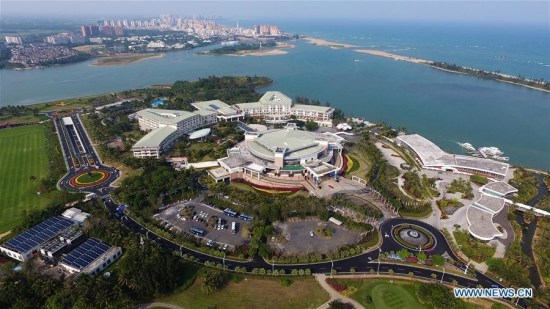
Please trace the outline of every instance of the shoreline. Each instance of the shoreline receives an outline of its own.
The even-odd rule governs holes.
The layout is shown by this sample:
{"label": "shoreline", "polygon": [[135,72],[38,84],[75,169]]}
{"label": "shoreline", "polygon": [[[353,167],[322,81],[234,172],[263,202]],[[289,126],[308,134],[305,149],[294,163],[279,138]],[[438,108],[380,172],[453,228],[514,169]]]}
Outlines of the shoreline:
{"label": "shoreline", "polygon": [[332,49],[340,49],[353,48],[360,47],[358,46],[344,43],[334,42],[329,41],[312,37],[309,37],[305,36],[307,37],[302,37],[300,38],[305,40],[309,43],[313,45],[329,47]]}
{"label": "shoreline", "polygon": [[94,63],[90,64],[90,66],[95,66],[99,67],[104,66],[120,66],[127,65],[150,59],[156,59],[164,57],[165,53],[155,54],[144,54],[118,55],[98,58]]}
{"label": "shoreline", "polygon": [[[506,80],[498,78],[485,78],[476,75],[472,73],[453,70],[447,69],[440,67],[436,66],[434,61],[411,57],[399,55],[377,50],[357,49],[353,52],[363,53],[382,57],[387,58],[391,58],[395,60],[404,61],[419,64],[425,65],[435,69],[450,73],[467,75],[484,79],[488,80],[492,80],[505,83],[524,87],[540,91],[547,93],[550,93],[550,90],[521,83],[513,81]],[[516,77],[506,74],[491,72],[490,73],[503,78],[514,78]]]}

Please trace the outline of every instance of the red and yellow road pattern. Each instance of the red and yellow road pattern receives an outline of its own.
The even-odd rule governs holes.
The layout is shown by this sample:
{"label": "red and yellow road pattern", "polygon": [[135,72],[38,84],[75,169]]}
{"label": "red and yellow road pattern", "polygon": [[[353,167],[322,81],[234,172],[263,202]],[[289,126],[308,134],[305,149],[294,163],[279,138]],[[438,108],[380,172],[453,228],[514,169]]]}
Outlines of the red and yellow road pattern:
{"label": "red and yellow road pattern", "polygon": [[87,171],[86,171],[74,176],[70,179],[69,184],[73,187],[81,188],[93,186],[100,184],[104,182],[110,178],[110,172],[109,172],[105,170],[93,170],[92,173],[95,174],[101,174],[101,177],[99,179],[89,182],[88,182],[82,179],[89,174],[88,173]]}

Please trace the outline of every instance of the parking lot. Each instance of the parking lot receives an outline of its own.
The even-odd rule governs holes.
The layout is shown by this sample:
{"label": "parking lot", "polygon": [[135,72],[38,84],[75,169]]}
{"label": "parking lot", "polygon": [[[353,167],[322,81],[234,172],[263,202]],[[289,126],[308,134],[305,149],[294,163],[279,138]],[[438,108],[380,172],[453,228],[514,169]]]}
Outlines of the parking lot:
{"label": "parking lot", "polygon": [[[168,225],[168,229],[172,231],[177,230],[189,233],[191,228],[199,228],[206,232],[202,238],[204,243],[210,246],[226,250],[232,250],[237,246],[244,244],[248,242],[248,228],[251,224],[251,221],[246,221],[237,217],[236,218],[225,215],[222,211],[208,206],[204,204],[193,202],[189,202],[175,205],[154,216],[164,225]],[[235,224],[235,233],[232,232],[233,221]],[[219,224],[221,218],[221,225]]]}
{"label": "parking lot", "polygon": [[[359,233],[350,231],[340,226],[311,218],[311,219],[293,221],[289,221],[282,223],[275,223],[274,225],[286,240],[286,242],[274,242],[270,241],[270,246],[275,249],[286,255],[301,255],[313,252],[326,253],[337,250],[340,247],[358,242],[359,240]],[[310,233],[318,227],[331,227],[334,231],[330,238],[323,238],[313,232],[313,237]]]}

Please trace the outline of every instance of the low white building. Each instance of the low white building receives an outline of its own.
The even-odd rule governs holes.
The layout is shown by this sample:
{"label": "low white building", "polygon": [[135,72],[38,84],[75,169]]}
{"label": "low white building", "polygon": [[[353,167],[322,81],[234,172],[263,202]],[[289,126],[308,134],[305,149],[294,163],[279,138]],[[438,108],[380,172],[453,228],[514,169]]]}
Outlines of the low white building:
{"label": "low white building", "polygon": [[206,110],[201,110],[194,112],[158,109],[145,109],[135,113],[141,130],[150,132],[138,141],[131,149],[135,157],[141,158],[146,157],[152,157],[159,158],[163,152],[170,148],[175,141],[184,134],[187,134],[199,128],[213,124],[217,122],[216,113]]}
{"label": "low white building", "polygon": [[92,275],[96,275],[106,268],[122,255],[122,249],[119,247],[113,247],[95,238],[90,238],[63,257],[59,265],[69,272],[72,273],[83,273]]}

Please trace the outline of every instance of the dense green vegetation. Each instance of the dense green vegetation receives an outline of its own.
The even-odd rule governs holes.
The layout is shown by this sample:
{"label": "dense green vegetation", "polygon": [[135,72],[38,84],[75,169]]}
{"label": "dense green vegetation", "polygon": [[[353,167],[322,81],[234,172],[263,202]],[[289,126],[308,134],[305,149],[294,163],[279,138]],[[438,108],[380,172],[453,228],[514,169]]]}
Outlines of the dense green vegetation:
{"label": "dense green vegetation", "polygon": [[470,181],[471,181],[479,185],[484,185],[488,183],[489,182],[488,178],[477,174],[475,174],[470,176]]}
{"label": "dense green vegetation", "polygon": [[160,206],[165,205],[193,196],[196,192],[195,184],[192,178],[196,176],[194,171],[190,170],[177,171],[170,167],[162,165],[155,160],[151,165],[144,167],[143,172],[140,176],[133,176],[125,179],[115,193],[117,197],[125,203],[131,206],[132,212],[139,214],[144,217],[150,217],[157,211]]}
{"label": "dense green vegetation", "polygon": [[462,198],[465,199],[473,199],[474,197],[471,184],[469,181],[462,178],[458,178],[460,179],[454,179],[451,183],[447,190],[448,193],[454,193],[458,192],[462,193]]}
{"label": "dense green vegetation", "polygon": [[523,252],[521,248],[521,237],[522,233],[521,228],[515,221],[511,221],[516,236],[514,242],[507,248],[503,258],[491,258],[487,260],[487,265],[489,266],[489,270],[516,287],[530,287],[531,283],[526,269],[532,265],[533,265],[533,261],[525,254]]}
{"label": "dense green vegetation", "polygon": [[512,199],[514,202],[525,203],[529,202],[538,192],[537,187],[538,182],[536,178],[528,171],[523,168],[517,168],[514,172],[514,177],[509,182],[512,186],[518,189],[517,196],[513,197]]}
{"label": "dense green vegetation", "polygon": [[425,199],[429,198],[433,195],[437,195],[438,194],[435,188],[435,178],[429,178],[424,174],[422,174],[422,179],[417,172],[407,172],[403,175],[404,183],[403,189],[408,193],[418,199]]}
{"label": "dense green vegetation", "polygon": [[260,50],[261,48],[268,47],[272,47],[276,46],[276,42],[268,42],[266,43],[262,43],[262,46],[258,43],[242,43],[237,45],[229,46],[223,46],[219,48],[213,49],[206,52],[204,54],[220,55],[229,54],[234,54],[243,51],[251,51]]}
{"label": "dense green vegetation", "polygon": [[[23,270],[19,272],[12,270],[14,264],[8,263],[0,270],[3,274],[0,278],[0,308],[120,308],[147,301],[174,291],[177,287],[189,285],[193,282],[197,270],[195,266],[187,264],[181,259],[162,251],[156,243],[146,240],[141,246],[139,236],[132,233],[114,220],[104,206],[94,201],[76,206],[92,215],[83,231],[87,236],[99,238],[109,243],[123,248],[124,254],[118,261],[106,270],[111,273],[111,277],[81,275],[73,283],[52,277],[37,270],[34,263],[25,263]],[[28,217],[25,221],[35,225],[37,218],[45,218],[62,211],[63,205],[57,205],[39,213],[34,218]]]}
{"label": "dense green vegetation", "polygon": [[444,286],[440,284],[420,284],[417,289],[416,294],[420,301],[425,304],[430,304],[437,308],[466,308],[466,304],[460,299],[455,297],[452,291]]}
{"label": "dense green vegetation", "polygon": [[548,196],[544,196],[541,200],[536,206],[537,208],[542,209],[548,211],[550,211],[550,195],[546,195]]}
{"label": "dense green vegetation", "polygon": [[[538,221],[537,225],[537,229],[534,240],[533,245],[533,249],[535,256],[536,262],[542,278],[546,285],[550,285],[550,247],[547,245],[550,244],[550,221],[547,217]],[[550,297],[548,299],[550,302]]]}
{"label": "dense green vegetation", "polygon": [[484,262],[495,254],[496,248],[487,244],[482,243],[473,238],[468,232],[463,230],[455,229],[453,232],[454,237],[460,248],[460,249],[466,256],[479,263]]}
{"label": "dense green vegetation", "polygon": [[227,155],[227,149],[231,148],[244,139],[242,132],[233,122],[219,122],[217,125],[212,127],[212,131],[208,136],[201,139],[203,141],[182,139],[174,144],[174,149],[170,155],[174,157],[181,156],[187,157],[189,162],[197,162],[209,160],[215,160]]}
{"label": "dense green vegetation", "polygon": [[362,140],[358,144],[358,148],[361,153],[368,157],[368,160],[374,164],[367,174],[369,185],[375,189],[386,198],[387,202],[396,208],[403,216],[426,216],[431,212],[431,208],[429,202],[419,202],[404,195],[399,188],[397,182],[397,178],[399,174],[399,170],[395,167],[387,163],[382,154],[366,133],[362,136]]}
{"label": "dense green vegetation", "polygon": [[521,75],[515,76],[510,76],[504,75],[499,72],[494,72],[470,68],[444,62],[432,62],[427,65],[450,71],[460,73],[472,75],[478,77],[485,79],[496,80],[504,81],[541,89],[550,90],[550,82],[546,81],[543,79],[534,79],[530,80]]}

